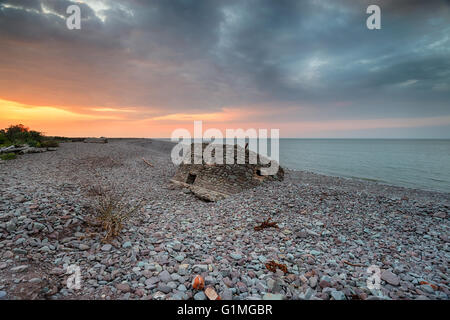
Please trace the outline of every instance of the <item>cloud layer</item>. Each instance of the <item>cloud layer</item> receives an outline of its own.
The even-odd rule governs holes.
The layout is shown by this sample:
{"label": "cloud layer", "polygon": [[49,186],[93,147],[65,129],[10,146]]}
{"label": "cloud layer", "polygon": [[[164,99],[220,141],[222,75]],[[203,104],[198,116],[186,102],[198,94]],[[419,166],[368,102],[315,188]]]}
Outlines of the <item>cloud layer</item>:
{"label": "cloud layer", "polygon": [[[175,119],[177,115],[237,114],[240,109],[251,123],[274,123],[279,126],[304,122],[364,120],[374,124],[381,119],[447,119],[450,114],[450,3],[445,0],[350,1],[312,0],[308,1],[230,0],[155,1],[133,0],[124,1],[94,0],[78,2],[82,15],[81,30],[68,30],[65,24],[66,8],[75,2],[63,0],[0,0],[0,98],[29,105],[56,106],[70,112],[96,116],[101,108],[105,114],[127,109],[120,116],[131,121],[150,119]],[[382,11],[382,29],[371,31],[366,28],[366,9],[369,4],[378,4]],[[235,121],[243,122],[239,117],[223,117]],[[433,130],[433,123],[424,122]],[[434,126],[447,125],[441,121]]]}

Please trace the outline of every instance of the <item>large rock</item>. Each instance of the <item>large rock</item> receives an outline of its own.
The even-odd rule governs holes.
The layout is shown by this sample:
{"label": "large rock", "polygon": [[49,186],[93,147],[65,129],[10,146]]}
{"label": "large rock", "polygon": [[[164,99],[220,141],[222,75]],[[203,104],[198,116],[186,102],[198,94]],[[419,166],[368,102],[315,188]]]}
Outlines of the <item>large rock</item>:
{"label": "large rock", "polygon": [[381,279],[394,286],[398,286],[400,282],[399,283],[399,279],[395,274],[388,270],[384,270],[381,275]]}
{"label": "large rock", "polygon": [[126,293],[131,291],[131,289],[128,283],[121,283],[116,285],[116,289],[121,291],[122,292]]}
{"label": "large rock", "polygon": [[199,292],[194,295],[194,300],[205,300],[207,299],[205,294],[203,293],[205,292]]}
{"label": "large rock", "polygon": [[159,277],[160,280],[167,283],[168,282],[173,280],[170,274],[167,270],[165,270],[161,272],[158,277]]}

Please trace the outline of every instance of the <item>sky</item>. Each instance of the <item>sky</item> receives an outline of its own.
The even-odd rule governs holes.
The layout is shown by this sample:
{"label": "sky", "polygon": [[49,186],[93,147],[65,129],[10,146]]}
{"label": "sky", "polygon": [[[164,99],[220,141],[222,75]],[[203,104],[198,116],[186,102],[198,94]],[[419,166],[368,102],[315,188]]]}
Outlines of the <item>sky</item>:
{"label": "sky", "polygon": [[[127,137],[169,137],[174,129],[185,128],[192,131],[194,120],[202,120],[204,128],[232,129],[243,128],[280,129],[280,137],[319,138],[450,138],[450,0],[444,0],[196,0],[92,0],[78,1],[56,0],[0,0],[0,128],[20,123],[49,135]],[[75,3],[81,8],[81,30],[69,30],[66,25],[66,7]],[[371,3],[381,7],[381,30],[369,30],[366,26],[367,8]]]}

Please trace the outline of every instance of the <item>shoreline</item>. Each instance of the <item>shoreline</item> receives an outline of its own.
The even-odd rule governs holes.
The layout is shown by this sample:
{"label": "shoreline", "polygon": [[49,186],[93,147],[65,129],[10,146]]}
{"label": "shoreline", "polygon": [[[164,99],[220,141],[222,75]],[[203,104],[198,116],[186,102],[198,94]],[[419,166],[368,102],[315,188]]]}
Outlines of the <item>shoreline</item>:
{"label": "shoreline", "polygon": [[[195,275],[202,275],[207,283],[224,299],[311,299],[315,300],[388,299],[450,299],[447,262],[450,201],[450,194],[380,184],[362,180],[328,176],[308,172],[287,170],[284,181],[264,184],[215,203],[202,202],[185,189],[174,187],[168,182],[177,168],[169,161],[172,143],[151,139],[110,139],[109,143],[100,145],[76,142],[64,143],[54,152],[24,155],[15,160],[0,164],[0,269],[2,273],[0,288],[8,299],[206,299],[203,293],[192,289],[191,282]],[[93,187],[111,185],[126,194],[129,201],[145,200],[145,205],[137,216],[131,219],[116,239],[109,243],[102,243],[102,234],[90,226],[93,199],[88,193]],[[80,290],[67,289],[66,267],[72,264],[81,267],[82,285]],[[381,273],[381,288],[375,291],[367,288],[367,266],[379,266]],[[286,265],[288,273],[268,271],[264,264],[272,260]],[[255,231],[253,227],[270,217],[280,227]],[[148,166],[141,158],[148,160],[154,167]]]}
{"label": "shoreline", "polygon": [[436,190],[419,188],[414,188],[407,186],[396,185],[383,180],[379,180],[370,178],[365,178],[353,176],[349,176],[335,175],[317,172],[305,170],[289,168],[284,167],[286,170],[294,172],[310,174],[318,175],[327,177],[332,178],[336,178],[345,179],[351,181],[353,180],[363,182],[372,183],[381,186],[404,189],[416,192],[425,192],[441,194],[443,196],[449,195],[450,193],[448,192]]}

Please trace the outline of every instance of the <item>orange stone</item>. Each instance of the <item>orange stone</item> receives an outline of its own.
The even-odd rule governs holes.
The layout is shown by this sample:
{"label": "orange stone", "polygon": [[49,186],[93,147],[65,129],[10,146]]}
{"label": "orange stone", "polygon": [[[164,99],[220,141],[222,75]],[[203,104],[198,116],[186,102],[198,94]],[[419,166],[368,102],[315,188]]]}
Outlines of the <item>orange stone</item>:
{"label": "orange stone", "polygon": [[197,275],[193,280],[192,285],[193,289],[198,290],[202,290],[204,287],[205,283],[203,277],[202,277],[199,275]]}

